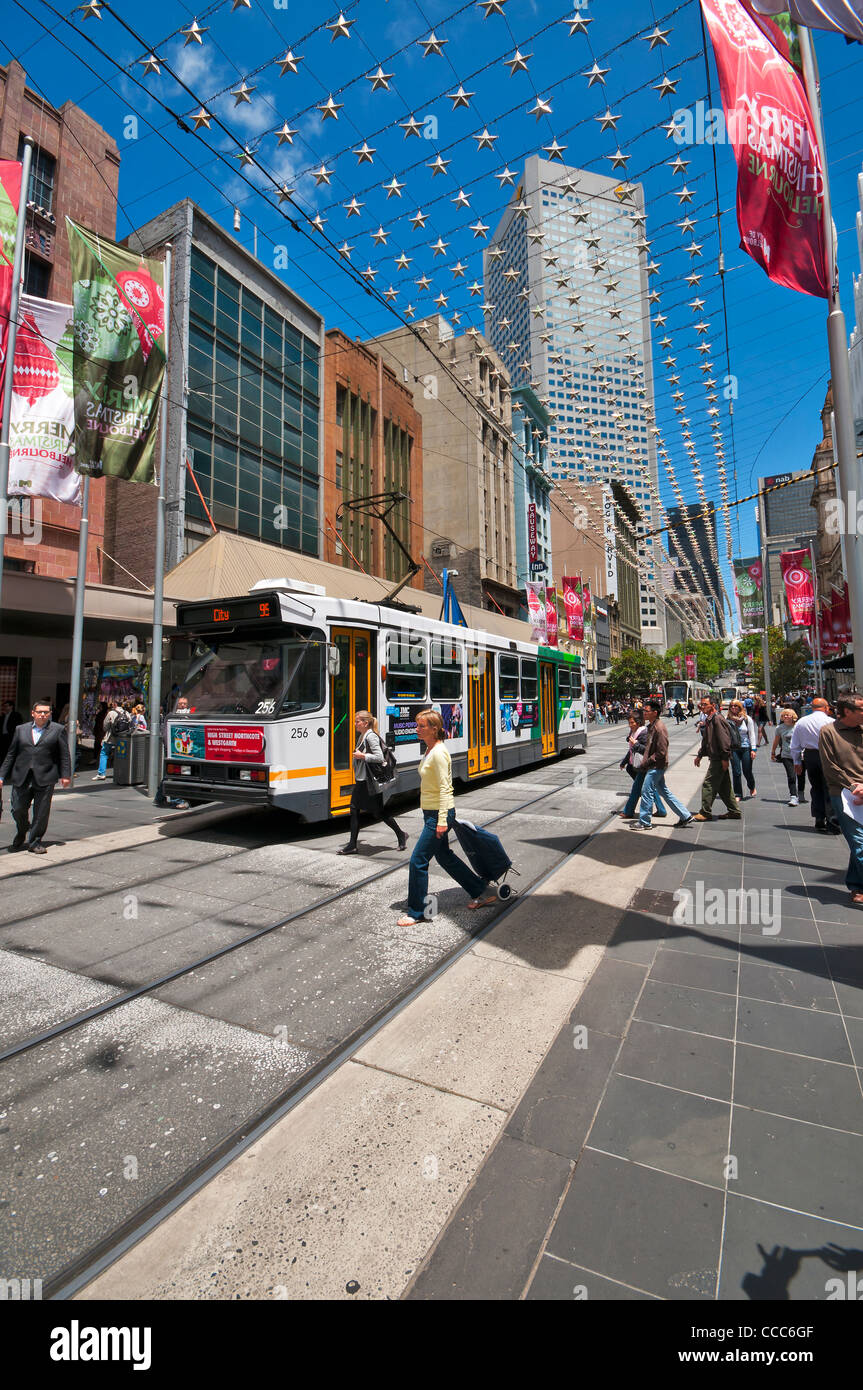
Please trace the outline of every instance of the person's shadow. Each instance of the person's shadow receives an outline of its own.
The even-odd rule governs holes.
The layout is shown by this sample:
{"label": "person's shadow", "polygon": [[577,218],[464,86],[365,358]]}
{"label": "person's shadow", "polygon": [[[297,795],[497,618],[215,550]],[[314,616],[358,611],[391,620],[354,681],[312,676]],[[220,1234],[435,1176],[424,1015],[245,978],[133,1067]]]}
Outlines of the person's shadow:
{"label": "person's shadow", "polygon": [[831,1269],[841,1272],[863,1269],[863,1250],[846,1248],[833,1244],[818,1248],[798,1250],[777,1245],[768,1253],[759,1243],[757,1247],[764,1263],[760,1273],[746,1273],[741,1282],[741,1287],[751,1301],[790,1301],[789,1285],[798,1272],[804,1259],[818,1257]]}

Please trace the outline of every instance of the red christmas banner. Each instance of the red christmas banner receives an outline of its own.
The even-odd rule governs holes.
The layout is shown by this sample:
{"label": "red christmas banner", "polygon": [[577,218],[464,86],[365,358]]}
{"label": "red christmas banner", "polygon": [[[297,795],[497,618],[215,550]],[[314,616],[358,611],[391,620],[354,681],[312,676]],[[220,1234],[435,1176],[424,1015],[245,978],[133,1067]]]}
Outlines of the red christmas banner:
{"label": "red christmas banner", "polygon": [[539,643],[546,643],[546,614],[544,586],[536,582],[527,582],[525,587],[530,621],[532,626],[532,641]]}
{"label": "red christmas banner", "polygon": [[17,219],[21,193],[22,165],[18,162],[0,161],[0,372],[5,370],[8,328],[10,318],[13,275],[13,265],[17,232]]}
{"label": "red christmas banner", "polygon": [[692,680],[696,679],[697,661],[696,655],[687,653],[685,657],[685,666],[687,679]]}
{"label": "red christmas banner", "polygon": [[738,166],[737,215],[742,247],[774,282],[811,295],[830,297],[823,226],[822,171],[815,129],[802,78],[790,59],[787,39],[778,26],[764,16],[750,13],[739,0],[700,0],[713,43],[728,134]]}
{"label": "red christmas banner", "polygon": [[567,633],[568,637],[580,642],[584,640],[584,617],[580,578],[569,577],[563,576],[561,583],[567,621]]}
{"label": "red christmas banner", "polygon": [[811,554],[809,550],[794,550],[780,553],[780,568],[785,588],[789,614],[789,620],[792,626],[809,628],[813,620],[815,601]]}
{"label": "red christmas banner", "polygon": [[556,594],[556,586],[547,586],[546,591],[546,613],[547,635],[547,646],[558,647],[558,620]]}
{"label": "red christmas banner", "polygon": [[676,675],[679,677],[681,673],[681,655],[676,655],[672,658],[675,671]]}

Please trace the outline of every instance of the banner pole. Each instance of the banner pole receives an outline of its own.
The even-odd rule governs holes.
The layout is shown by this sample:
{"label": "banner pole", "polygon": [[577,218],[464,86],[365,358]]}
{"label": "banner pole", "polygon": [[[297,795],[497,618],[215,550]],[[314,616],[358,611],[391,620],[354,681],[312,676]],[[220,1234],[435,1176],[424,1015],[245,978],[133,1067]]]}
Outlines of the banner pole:
{"label": "banner pole", "polygon": [[821,695],[823,691],[823,665],[817,619],[819,592],[818,581],[813,542],[810,541],[809,548],[813,580],[813,612],[815,636],[815,641],[813,651],[813,658],[815,665],[815,676],[816,694]]}
{"label": "banner pole", "polygon": [[160,783],[159,766],[162,740],[160,723],[161,711],[163,604],[166,522],[165,478],[167,461],[169,360],[172,245],[167,243],[165,249],[164,272],[164,349],[166,362],[162,383],[160,410],[161,433],[158,486],[151,667],[150,682],[150,734],[148,776],[148,794],[151,799],[156,799]]}
{"label": "banner pole", "polygon": [[7,354],[5,366],[2,424],[0,428],[0,517],[0,613],[3,605],[3,580],[5,541],[9,518],[8,488],[9,472],[11,413],[14,382],[14,363],[20,295],[23,281],[23,264],[25,244],[26,214],[34,141],[31,136],[25,136],[22,160],[22,174],[17,221],[10,303],[10,314],[7,337]]}
{"label": "banner pole", "polygon": [[[770,672],[769,645],[769,618],[766,598],[766,594],[762,588],[762,610],[764,623],[762,631],[762,646],[763,670],[766,706],[769,718],[771,711],[772,696]],[[762,546],[761,554],[762,568],[762,586],[764,582],[764,576],[766,574],[767,558],[766,546]]]}
{"label": "banner pole", "polygon": [[[89,504],[90,474],[83,474],[82,509],[79,538],[75,599],[69,705],[67,731],[73,779],[76,771],[78,709],[80,698],[83,643],[84,608],[86,585],[86,574],[89,520],[88,510]],[[99,750],[94,748],[97,755]]]}
{"label": "banner pole", "polygon": [[847,569],[852,637],[856,679],[858,659],[863,661],[863,567],[860,562],[860,545],[850,518],[856,518],[856,507],[848,504],[863,494],[857,455],[845,320],[839,300],[837,259],[834,242],[826,148],[812,35],[805,26],[799,25],[798,30],[805,85],[819,143],[823,176],[822,217],[831,293],[827,323],[828,346],[833,394],[838,482],[837,490],[844,507],[843,530],[847,537],[848,559]]}

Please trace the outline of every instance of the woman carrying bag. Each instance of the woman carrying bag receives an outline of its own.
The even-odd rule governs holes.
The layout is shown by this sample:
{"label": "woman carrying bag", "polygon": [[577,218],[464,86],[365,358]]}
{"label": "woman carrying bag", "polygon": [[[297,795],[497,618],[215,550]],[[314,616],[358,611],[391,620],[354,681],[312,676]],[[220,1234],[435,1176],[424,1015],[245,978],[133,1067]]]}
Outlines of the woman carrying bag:
{"label": "woman carrying bag", "polygon": [[452,784],[451,759],[444,742],[445,736],[441,714],[429,709],[420,713],[416,720],[417,735],[427,749],[419,764],[421,783],[421,806],[424,824],[410,861],[408,904],[407,912],[398,919],[397,925],[405,928],[425,919],[429,902],[428,889],[428,869],[432,857],[472,898],[468,905],[472,909],[493,905],[497,900],[496,895],[487,893],[488,887],[448,846],[447,832],[455,822],[454,794]]}
{"label": "woman carrying bag", "polygon": [[747,715],[744,705],[740,700],[732,700],[729,705],[727,720],[738,732],[740,744],[736,749],[732,744],[731,755],[731,764],[733,788],[736,798],[742,799],[742,782],[745,777],[750,794],[750,799],[757,796],[753,766],[758,744],[758,738],[755,722],[751,716]]}
{"label": "woman carrying bag", "polygon": [[353,755],[355,762],[355,780],[350,803],[350,842],[337,853],[344,855],[358,853],[357,844],[360,813],[368,813],[376,820],[383,820],[396,834],[399,850],[405,850],[409,839],[401,829],[395,819],[385,813],[383,796],[373,780],[367,765],[384,766],[384,756],[376,720],[369,711],[359,711],[354,721],[358,741]]}

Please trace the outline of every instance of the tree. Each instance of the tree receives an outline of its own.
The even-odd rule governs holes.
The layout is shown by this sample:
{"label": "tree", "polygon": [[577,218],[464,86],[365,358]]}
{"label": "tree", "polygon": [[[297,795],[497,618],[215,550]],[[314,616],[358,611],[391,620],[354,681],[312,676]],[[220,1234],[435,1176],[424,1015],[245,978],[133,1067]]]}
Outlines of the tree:
{"label": "tree", "polygon": [[637,650],[627,649],[611,662],[607,683],[610,694],[615,698],[622,698],[639,695],[645,695],[658,688],[662,678],[663,659],[643,649]]}
{"label": "tree", "polygon": [[[685,654],[697,656],[697,680],[709,684],[729,666],[728,645],[721,639],[712,639],[705,641],[687,641],[685,645]],[[680,656],[680,679],[686,679],[683,660],[684,650],[683,644],[678,644],[668,650],[663,661],[664,679],[673,679],[677,674],[677,669],[672,662],[675,656]]]}
{"label": "tree", "polygon": [[[786,640],[783,627],[773,626],[768,629],[768,650],[772,693],[783,693],[799,689],[806,685],[808,652],[803,639],[789,644]],[[740,668],[750,672],[750,683],[757,690],[765,689],[761,633],[744,635],[740,640]],[[752,652],[753,659],[751,663],[744,661],[747,652]]]}

